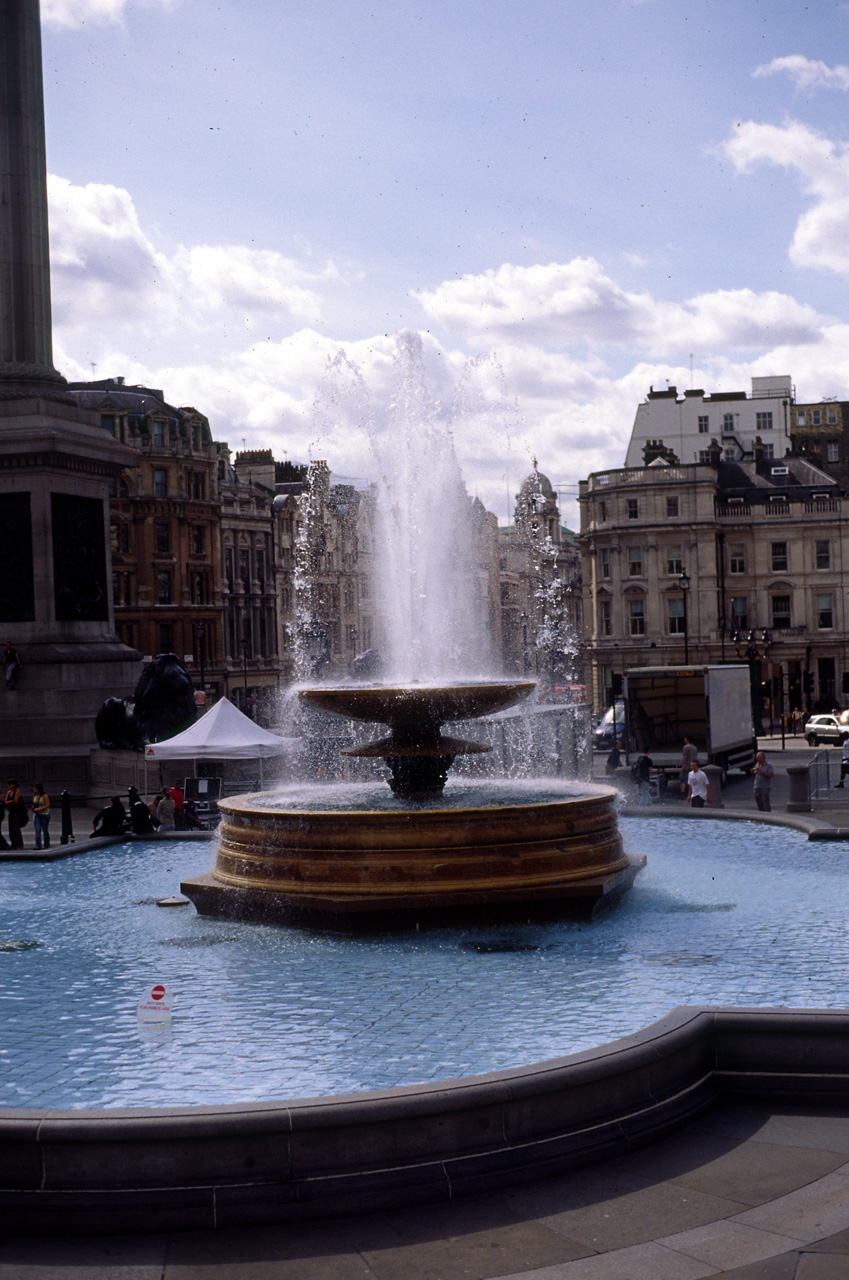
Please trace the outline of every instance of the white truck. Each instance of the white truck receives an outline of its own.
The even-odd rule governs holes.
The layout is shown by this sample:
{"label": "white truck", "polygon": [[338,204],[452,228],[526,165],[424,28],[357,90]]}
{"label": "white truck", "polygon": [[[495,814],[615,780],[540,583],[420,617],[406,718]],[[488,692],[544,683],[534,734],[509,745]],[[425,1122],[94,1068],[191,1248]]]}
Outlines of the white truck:
{"label": "white truck", "polygon": [[729,770],[735,768],[747,772],[754,766],[757,746],[752,710],[750,668],[745,663],[686,667],[648,667],[631,669],[624,674],[624,693],[628,751],[639,753],[648,745],[655,767],[668,777],[680,771],[685,734],[698,749],[700,762],[719,766],[723,783]]}

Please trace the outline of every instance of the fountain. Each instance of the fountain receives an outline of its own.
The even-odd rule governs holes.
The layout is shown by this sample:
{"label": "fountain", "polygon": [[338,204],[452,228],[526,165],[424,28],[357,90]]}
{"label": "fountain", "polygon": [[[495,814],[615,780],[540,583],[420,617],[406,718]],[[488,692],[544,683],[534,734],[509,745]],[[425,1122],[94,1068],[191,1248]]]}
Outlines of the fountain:
{"label": "fountain", "polygon": [[[467,670],[486,664],[485,644],[469,610],[474,584],[464,580],[472,562],[464,511],[469,506],[451,441],[425,391],[420,336],[405,333],[398,338],[393,399],[384,419],[370,406],[357,371],[338,357],[333,372],[353,382],[360,421],[365,420],[378,465],[381,564],[376,578],[384,585],[384,665],[398,678],[377,684],[308,684],[298,690],[298,701],[331,715],[388,726],[389,736],[345,748],[344,755],[382,762],[388,772],[389,794],[382,784],[324,784],[229,799],[219,804],[222,816],[216,864],[210,874],[183,882],[183,890],[202,914],[294,923],[347,931],[415,928],[431,924],[590,915],[629,888],[645,859],[626,856],[616,822],[616,790],[603,787],[572,787],[550,780],[530,792],[503,779],[445,788],[454,758],[491,751],[491,747],[441,732],[444,724],[492,714],[514,706],[534,692],[535,680],[467,679]],[[340,414],[346,397],[336,392],[327,397],[327,413]],[[309,583],[304,577],[304,635],[309,634]],[[301,522],[306,537],[314,536],[309,515]],[[301,649],[309,672],[309,645]]]}

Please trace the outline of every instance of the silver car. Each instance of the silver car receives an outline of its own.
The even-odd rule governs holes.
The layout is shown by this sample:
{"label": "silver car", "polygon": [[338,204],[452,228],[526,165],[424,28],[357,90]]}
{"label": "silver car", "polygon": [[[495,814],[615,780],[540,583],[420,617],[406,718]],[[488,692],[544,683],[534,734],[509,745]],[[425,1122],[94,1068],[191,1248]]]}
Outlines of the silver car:
{"label": "silver car", "polygon": [[829,714],[819,714],[811,717],[806,723],[804,731],[805,737],[810,746],[815,746],[822,742],[840,745],[849,737],[849,724],[841,723],[836,716]]}

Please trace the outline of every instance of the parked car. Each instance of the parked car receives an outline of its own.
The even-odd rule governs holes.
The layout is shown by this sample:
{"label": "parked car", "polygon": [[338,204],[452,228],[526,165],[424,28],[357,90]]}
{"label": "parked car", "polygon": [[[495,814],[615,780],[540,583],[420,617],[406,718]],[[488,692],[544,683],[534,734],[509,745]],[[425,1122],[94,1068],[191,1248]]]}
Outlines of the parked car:
{"label": "parked car", "polygon": [[[614,745],[614,709],[609,707],[603,715],[597,727],[593,730],[592,737],[593,749],[610,751]],[[625,735],[625,718],[624,701],[615,704],[616,737],[624,742]],[[849,733],[849,725],[846,732]]]}
{"label": "parked car", "polygon": [[832,714],[819,714],[809,718],[805,725],[804,734],[809,746],[815,746],[822,742],[841,746],[849,736],[849,724],[842,723],[838,717]]}

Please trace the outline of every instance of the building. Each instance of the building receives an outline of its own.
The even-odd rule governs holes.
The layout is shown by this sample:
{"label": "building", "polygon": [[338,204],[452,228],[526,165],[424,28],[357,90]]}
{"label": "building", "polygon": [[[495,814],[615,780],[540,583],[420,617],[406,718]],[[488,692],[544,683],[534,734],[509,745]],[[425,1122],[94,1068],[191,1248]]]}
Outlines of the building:
{"label": "building", "polygon": [[843,585],[849,564],[848,501],[835,481],[802,457],[771,459],[760,445],[743,461],[725,462],[720,444],[712,442],[709,463],[671,464],[658,458],[648,466],[592,474],[580,487],[586,661],[595,705],[609,704],[615,676],[638,665],[750,661],[763,722],[777,722],[783,710],[832,708],[849,690],[849,629]]}
{"label": "building", "polygon": [[707,394],[702,390],[687,390],[681,396],[674,385],[662,390],[650,389],[645,401],[638,406],[625,460],[626,467],[639,467],[648,464],[657,456],[687,464],[707,462],[711,437],[721,442],[723,460],[737,461],[752,453],[756,436],[762,437],[765,456],[780,458],[790,449],[795,391],[790,376],[752,378],[750,395],[744,391]]}

